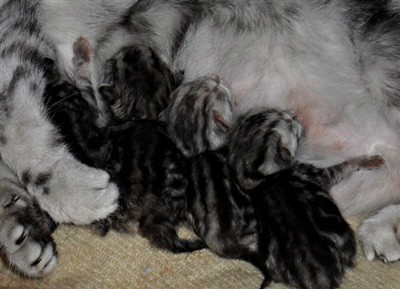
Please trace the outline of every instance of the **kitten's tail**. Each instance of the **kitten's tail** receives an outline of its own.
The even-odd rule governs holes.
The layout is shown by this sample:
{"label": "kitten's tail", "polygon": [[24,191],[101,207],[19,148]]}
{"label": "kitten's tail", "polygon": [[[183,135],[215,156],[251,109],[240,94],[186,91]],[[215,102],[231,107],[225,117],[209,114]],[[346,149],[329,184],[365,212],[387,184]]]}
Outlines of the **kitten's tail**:
{"label": "kitten's tail", "polygon": [[262,289],[266,287],[271,283],[272,279],[272,278],[267,268],[265,261],[259,253],[255,251],[253,251],[245,247],[240,247],[232,250],[232,248],[228,250],[229,251],[221,255],[222,256],[226,258],[242,260],[250,263],[254,266],[260,270],[264,277],[264,279],[260,287],[260,289]]}
{"label": "kitten's tail", "polygon": [[253,251],[247,250],[246,251],[241,257],[241,259],[250,263],[260,270],[264,277],[264,279],[260,286],[260,289],[266,288],[271,282],[272,278],[266,266],[265,262],[259,253]]}

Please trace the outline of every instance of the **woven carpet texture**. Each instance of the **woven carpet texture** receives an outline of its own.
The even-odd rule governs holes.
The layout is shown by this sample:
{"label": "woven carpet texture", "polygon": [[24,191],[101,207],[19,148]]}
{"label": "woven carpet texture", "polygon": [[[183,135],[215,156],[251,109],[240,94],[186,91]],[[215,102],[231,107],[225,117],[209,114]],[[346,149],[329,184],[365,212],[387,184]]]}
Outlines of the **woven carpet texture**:
{"label": "woven carpet texture", "polygon": [[[121,234],[113,232],[104,237],[100,237],[87,228],[63,225],[54,234],[59,254],[59,263],[57,269],[49,276],[42,279],[31,280],[20,276],[6,267],[4,263],[0,265],[0,289],[7,289],[98,289],[118,288],[189,289],[254,289],[258,288],[262,280],[261,274],[249,264],[241,261],[228,260],[217,257],[208,250],[204,250],[188,254],[176,255],[150,247],[147,241],[139,236]],[[348,271],[341,288],[346,289],[400,289],[400,262],[396,263],[386,264],[378,260],[371,262],[367,261],[359,249],[356,267]],[[271,289],[282,289],[287,287],[272,282]],[[358,222],[351,222],[355,229]]]}

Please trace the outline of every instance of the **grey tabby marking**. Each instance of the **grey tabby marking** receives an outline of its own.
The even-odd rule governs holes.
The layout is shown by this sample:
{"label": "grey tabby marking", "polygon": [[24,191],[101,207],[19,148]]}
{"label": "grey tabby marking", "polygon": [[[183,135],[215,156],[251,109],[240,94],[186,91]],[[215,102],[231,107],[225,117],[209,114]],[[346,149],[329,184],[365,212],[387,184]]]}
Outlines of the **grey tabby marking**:
{"label": "grey tabby marking", "polygon": [[[232,88],[238,109],[243,112],[250,108],[268,106],[294,111],[305,128],[306,138],[295,157],[323,166],[362,154],[379,153],[386,159],[388,165],[382,170],[358,174],[334,187],[331,192],[341,208],[349,214],[378,212],[363,228],[361,236],[368,259],[382,254],[388,260],[394,261],[400,258],[400,246],[394,228],[400,223],[399,206],[392,206],[399,202],[398,173],[400,168],[399,137],[400,114],[398,108],[400,89],[398,82],[400,54],[399,49],[399,5],[396,0],[270,1],[154,0],[123,0],[115,2],[84,0],[78,1],[28,0],[0,0],[0,89],[1,101],[0,132],[0,153],[4,162],[20,177],[26,169],[36,176],[44,172],[53,171],[48,187],[52,193],[45,198],[41,196],[43,189],[28,185],[29,192],[37,197],[39,202],[56,220],[64,222],[85,223],[105,216],[115,209],[116,190],[109,182],[109,175],[78,164],[61,145],[59,136],[44,115],[41,106],[44,86],[41,70],[37,64],[43,55],[56,61],[64,76],[70,72],[72,43],[81,35],[89,37],[96,51],[92,77],[94,99],[92,103],[100,109],[99,123],[107,124],[108,112],[98,92],[104,76],[102,64],[121,48],[134,44],[150,47],[176,71],[185,71],[185,82],[207,75],[220,75]],[[90,208],[82,208],[82,204],[95,205]]]}
{"label": "grey tabby marking", "polygon": [[[152,47],[175,71],[185,71],[185,82],[207,75],[220,75],[232,88],[238,110],[244,112],[251,108],[268,106],[292,111],[296,114],[305,129],[305,139],[296,156],[298,160],[306,160],[318,166],[327,166],[359,155],[380,154],[387,160],[387,166],[381,170],[356,174],[333,188],[331,192],[341,209],[348,214],[370,214],[392,204],[397,204],[400,199],[398,184],[400,165],[399,133],[400,115],[399,110],[400,88],[398,81],[400,63],[399,8],[398,0],[390,0],[282,1],[236,0],[232,1],[192,0],[141,1],[129,0],[108,6],[99,0],[95,15],[105,15],[106,27],[96,27],[97,18],[91,17],[92,5],[81,4],[82,11],[68,10],[82,25],[79,33],[88,34],[96,47],[93,78],[95,94],[101,111],[105,107],[97,90],[103,80],[102,64],[122,47],[137,44]],[[394,223],[400,223],[399,215],[392,209],[377,214],[365,229],[362,235],[369,260],[382,253],[388,261],[400,259],[400,244],[397,240]],[[48,32],[51,37],[58,40],[60,31],[73,27],[69,24],[71,15],[66,17],[59,13]],[[68,9],[67,2],[60,1],[56,6]],[[63,42],[71,42],[79,35],[75,35]],[[68,55],[65,50],[59,49],[60,54]],[[106,112],[102,120],[107,123]]]}
{"label": "grey tabby marking", "polygon": [[[111,183],[107,173],[87,167],[74,159],[63,144],[54,145],[54,140],[59,139],[57,130],[48,120],[43,104],[43,97],[46,87],[46,70],[49,62],[55,59],[54,47],[44,36],[39,18],[40,12],[39,1],[16,0],[18,1],[2,1],[0,11],[0,72],[2,76],[0,80],[1,108],[3,112],[0,118],[0,129],[6,142],[0,146],[0,153],[3,160],[16,174],[20,179],[26,183],[26,188],[30,195],[35,196],[39,205],[51,215],[57,222],[72,222],[78,224],[89,223],[94,220],[104,217],[113,211],[117,206],[115,202],[118,194],[116,187]],[[48,175],[46,186],[37,185],[36,179],[41,177],[44,173]],[[86,203],[92,208],[82,208],[82,200],[92,200]]]}
{"label": "grey tabby marking", "polygon": [[167,130],[169,135],[175,142],[177,146],[185,156],[191,156],[207,150],[214,150],[223,145],[230,127],[233,124],[235,117],[232,104],[233,98],[232,94],[226,84],[217,76],[205,76],[190,82],[184,83],[177,88],[173,93],[171,97],[173,101],[169,107],[161,113],[160,118],[167,121]]}
{"label": "grey tabby marking", "polygon": [[[165,125],[155,119],[160,111],[168,104],[170,91],[173,86],[172,77],[155,54],[145,47],[122,48],[107,64],[114,63],[108,72],[116,77],[108,83],[105,97],[109,98],[113,121],[116,125],[106,128],[98,127],[96,122],[98,112],[79,94],[72,98],[67,93],[72,87],[65,82],[53,87],[53,93],[47,102],[52,119],[60,128],[66,142],[70,144],[73,152],[80,160],[108,171],[118,185],[121,191],[118,209],[107,218],[94,223],[95,228],[105,234],[111,229],[131,233],[139,233],[150,241],[152,245],[176,253],[189,252],[204,248],[204,243],[197,240],[185,240],[178,237],[176,228],[186,219],[186,164],[181,154],[165,133]],[[89,55],[87,39],[79,38],[75,44],[76,73],[85,73],[85,66],[91,57],[79,57]],[[120,106],[113,106],[117,102],[125,105],[126,111],[120,110]],[[156,73],[163,70],[167,73],[153,77],[151,71]],[[146,69],[136,64],[145,63]],[[164,88],[158,90],[154,86]],[[141,119],[147,116],[151,119]]]}
{"label": "grey tabby marking", "polygon": [[[44,36],[40,21],[41,10],[39,6],[42,1],[31,1],[23,0],[9,1],[1,0],[0,5],[0,135],[0,153],[2,161],[12,172],[12,184],[5,185],[0,192],[2,207],[0,211],[0,246],[5,257],[14,268],[21,273],[33,277],[43,276],[53,271],[57,264],[57,255],[51,234],[52,230],[47,227],[46,217],[42,210],[46,211],[55,222],[65,222],[79,224],[86,224],[106,216],[116,209],[117,189],[107,173],[90,168],[77,161],[68,151],[65,145],[55,141],[60,138],[57,130],[48,120],[43,104],[47,81],[46,70],[49,61],[53,63],[56,56],[53,45]],[[8,176],[0,176],[7,181]]]}
{"label": "grey tabby marking", "polygon": [[280,282],[299,288],[310,289],[326,289],[337,288],[341,283],[346,269],[353,267],[356,250],[356,243],[353,231],[342,216],[337,206],[329,194],[331,186],[346,178],[355,171],[361,169],[377,169],[383,165],[383,159],[377,155],[372,157],[359,157],[328,168],[320,169],[310,165],[297,163],[290,168],[280,172],[267,176],[263,182],[252,190],[247,191],[252,200],[255,209],[258,226],[258,251],[264,259],[273,281]]}
{"label": "grey tabby marking", "polygon": [[346,268],[353,267],[356,250],[356,244],[353,231],[342,216],[337,206],[329,194],[331,187],[349,176],[355,171],[361,169],[376,169],[382,167],[384,160],[379,156],[364,156],[352,159],[327,168],[318,168],[310,164],[305,164],[295,161],[295,155],[302,136],[303,128],[291,113],[269,109],[257,109],[240,116],[231,133],[228,142],[228,159],[238,183],[251,198],[257,222],[257,251],[265,262],[271,279],[266,278],[261,287],[266,287],[271,280],[304,289],[327,289],[336,288],[340,285]]}
{"label": "grey tabby marking", "polygon": [[162,113],[162,117],[167,123],[167,130],[169,135],[187,159],[188,183],[186,195],[187,199],[187,217],[189,225],[201,240],[205,242],[208,248],[220,256],[227,258],[238,259],[250,262],[255,266],[269,279],[266,267],[258,253],[249,249],[250,244],[254,242],[256,234],[256,223],[253,216],[254,212],[249,197],[237,184],[227,162],[226,151],[223,147],[234,120],[234,114],[230,89],[216,76],[208,76],[186,83],[177,88],[174,93],[172,104]]}
{"label": "grey tabby marking", "polygon": [[157,119],[160,112],[166,108],[170,101],[170,96],[172,91],[179,81],[172,73],[168,66],[164,62],[151,48],[138,46],[133,46],[129,47],[124,47],[105,63],[105,74],[103,82],[100,87],[100,92],[111,108],[113,118],[123,123],[129,120],[138,119]]}
{"label": "grey tabby marking", "polygon": [[264,180],[265,176],[288,168],[292,167],[295,161],[295,156],[301,139],[304,133],[304,129],[292,112],[269,108],[252,109],[248,112],[239,116],[235,125],[230,134],[229,140],[227,144],[230,152],[228,156],[229,163],[234,172],[238,181],[244,189],[254,188],[258,184]]}
{"label": "grey tabby marking", "polygon": [[21,272],[28,276],[34,276],[38,277],[43,276],[53,271],[58,262],[57,252],[55,244],[51,234],[55,230],[56,225],[49,215],[40,209],[38,205],[27,193],[24,188],[20,185],[16,176],[0,160],[0,253],[10,265],[14,269]]}

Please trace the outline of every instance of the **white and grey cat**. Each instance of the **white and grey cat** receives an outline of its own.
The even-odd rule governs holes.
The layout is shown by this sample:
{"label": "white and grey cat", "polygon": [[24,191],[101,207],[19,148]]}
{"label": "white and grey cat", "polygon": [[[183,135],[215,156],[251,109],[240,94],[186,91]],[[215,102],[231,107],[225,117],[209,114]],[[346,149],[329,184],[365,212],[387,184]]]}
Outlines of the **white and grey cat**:
{"label": "white and grey cat", "polygon": [[386,168],[378,171],[360,172],[333,188],[331,193],[345,214],[375,214],[362,225],[360,234],[368,259],[373,259],[377,253],[391,262],[400,258],[400,248],[395,229],[400,222],[399,189],[400,156],[399,152],[400,90],[398,79],[400,68],[399,3],[394,0],[339,0],[283,1],[235,0],[231,1],[195,0],[123,0],[116,2],[96,0],[69,1],[65,0],[0,0],[0,88],[1,102],[0,127],[1,131],[0,156],[22,182],[26,183],[26,189],[50,215],[56,221],[83,224],[108,215],[116,208],[117,191],[106,173],[87,167],[76,161],[59,141],[58,133],[46,118],[41,101],[45,82],[43,67],[45,58],[53,58],[68,77],[72,67],[72,43],[82,34],[94,44],[96,54],[90,66],[94,96],[91,103],[102,111],[97,123],[106,125],[109,117],[98,91],[104,79],[103,62],[122,47],[137,43],[152,47],[176,71],[185,71],[186,82],[211,73],[219,75],[233,88],[236,106],[241,112],[260,105],[292,110],[305,128],[306,139],[299,151],[298,159],[322,166],[327,166],[361,154],[380,154],[386,159]]}

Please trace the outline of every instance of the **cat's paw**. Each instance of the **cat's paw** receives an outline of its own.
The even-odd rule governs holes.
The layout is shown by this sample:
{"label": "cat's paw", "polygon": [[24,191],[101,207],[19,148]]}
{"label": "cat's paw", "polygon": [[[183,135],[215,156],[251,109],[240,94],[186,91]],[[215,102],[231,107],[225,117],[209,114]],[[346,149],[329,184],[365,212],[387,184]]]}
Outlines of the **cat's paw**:
{"label": "cat's paw", "polygon": [[362,224],[359,230],[359,236],[365,255],[368,260],[372,260],[376,257],[380,258],[385,262],[392,262],[400,259],[400,243],[396,232],[400,222],[400,205],[393,205],[385,208],[379,212],[379,213],[368,219]]}
{"label": "cat's paw", "polygon": [[104,171],[89,167],[71,158],[67,158],[58,164],[47,176],[46,180],[37,176],[31,179],[32,188],[35,192],[34,194],[42,208],[47,211],[56,222],[80,224],[88,224],[96,220],[103,219],[116,210],[118,203],[118,198],[119,194],[117,186],[111,182],[109,174]]}
{"label": "cat's paw", "polygon": [[4,192],[0,192],[3,193],[1,200],[2,206],[0,210],[0,238],[1,252],[4,256],[12,268],[25,275],[31,277],[41,277],[50,273],[57,267],[57,253],[54,241],[51,236],[52,230],[48,225],[45,215],[39,212],[40,208],[35,208],[30,201],[18,195],[9,194],[6,197]]}
{"label": "cat's paw", "polygon": [[20,272],[30,277],[40,277],[48,274],[56,268],[57,264],[57,252],[53,241],[48,235],[47,238],[32,235],[33,225],[22,225],[14,218],[9,218],[1,222],[0,237],[0,243],[3,244],[2,250],[10,265]]}
{"label": "cat's paw", "polygon": [[373,155],[375,156],[368,156],[362,157],[358,159],[357,164],[359,168],[366,169],[370,170],[377,169],[381,168],[385,163],[385,161],[382,157],[378,155]]}

